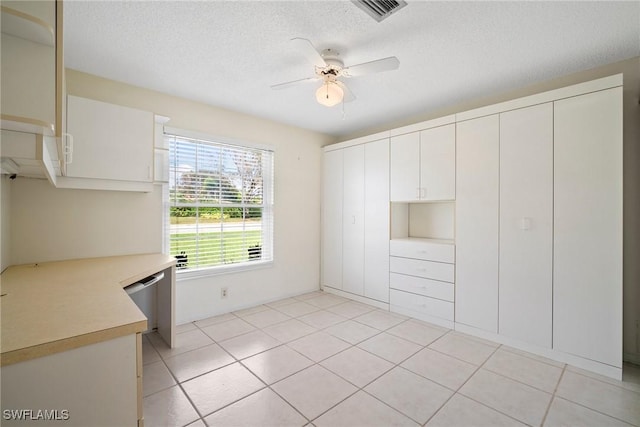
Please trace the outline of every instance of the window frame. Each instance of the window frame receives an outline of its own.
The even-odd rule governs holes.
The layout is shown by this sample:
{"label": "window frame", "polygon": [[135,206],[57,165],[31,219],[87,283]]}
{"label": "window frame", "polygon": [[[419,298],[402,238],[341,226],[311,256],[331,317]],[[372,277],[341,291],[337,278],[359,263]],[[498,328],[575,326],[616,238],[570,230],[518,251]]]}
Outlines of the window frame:
{"label": "window frame", "polygon": [[[275,161],[276,151],[273,146],[225,137],[220,137],[204,133],[177,128],[164,126],[162,138],[173,136],[196,140],[204,144],[209,143],[213,145],[225,145],[247,149],[255,149],[270,152],[270,164],[263,176],[263,201],[261,205],[263,209],[263,217],[265,212],[271,217],[268,226],[262,228],[262,246],[270,248],[270,259],[264,260],[258,260],[227,264],[222,264],[214,266],[188,269],[176,269],[176,280],[219,275],[268,268],[272,267],[275,259],[274,240],[275,180]],[[173,205],[170,199],[170,184],[166,183],[163,197],[167,202],[163,204],[166,217],[165,226],[165,235],[164,244],[169,255],[170,253],[171,230],[170,217],[170,212]],[[171,167],[170,156],[168,156],[168,171]]]}

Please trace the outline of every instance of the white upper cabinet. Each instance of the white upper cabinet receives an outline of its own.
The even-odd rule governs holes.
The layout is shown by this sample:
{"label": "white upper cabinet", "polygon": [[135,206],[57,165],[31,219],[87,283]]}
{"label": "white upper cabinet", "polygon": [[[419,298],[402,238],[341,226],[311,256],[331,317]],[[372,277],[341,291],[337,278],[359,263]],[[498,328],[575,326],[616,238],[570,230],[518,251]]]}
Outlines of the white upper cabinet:
{"label": "white upper cabinet", "polygon": [[552,102],[500,113],[500,181],[499,280],[499,334],[551,349],[552,319],[552,257],[553,207],[553,107]]}
{"label": "white upper cabinet", "polygon": [[554,203],[553,348],[615,367],[622,368],[622,297],[623,181],[622,86],[559,100],[554,103]]}
{"label": "white upper cabinet", "polygon": [[498,242],[499,176],[499,118],[497,114],[457,123],[457,191],[455,207],[456,215],[456,288],[455,301],[456,307],[455,322],[496,333],[498,329]]}
{"label": "white upper cabinet", "polygon": [[68,95],[67,108],[67,132],[73,136],[72,161],[67,163],[67,178],[75,178],[143,183],[151,183],[153,179],[154,147],[154,118],[153,113],[136,109]]}
{"label": "white upper cabinet", "polygon": [[455,124],[448,125],[420,131],[420,200],[436,201],[441,200],[455,200]]}
{"label": "white upper cabinet", "polygon": [[57,102],[57,61],[62,61],[62,56],[57,54],[56,39],[56,0],[43,1],[2,1],[2,21],[1,54],[2,72],[1,87],[2,97],[1,108],[3,129],[53,136],[56,134],[56,115],[60,113]]}
{"label": "white upper cabinet", "polygon": [[390,139],[390,166],[391,170],[390,185],[390,197],[391,201],[406,201],[419,200],[420,196],[420,132],[414,132],[412,133],[396,136]]}
{"label": "white upper cabinet", "polygon": [[455,124],[451,124],[391,137],[391,201],[405,202],[412,201],[430,201],[455,200]]}

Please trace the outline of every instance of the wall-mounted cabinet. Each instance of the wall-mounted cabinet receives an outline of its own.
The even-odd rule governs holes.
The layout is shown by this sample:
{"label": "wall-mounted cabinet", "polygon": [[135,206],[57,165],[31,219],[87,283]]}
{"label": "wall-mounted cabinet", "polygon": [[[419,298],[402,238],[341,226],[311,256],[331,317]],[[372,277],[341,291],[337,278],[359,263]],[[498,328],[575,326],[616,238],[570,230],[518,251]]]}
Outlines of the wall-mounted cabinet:
{"label": "wall-mounted cabinet", "polygon": [[2,129],[60,137],[62,133],[63,95],[64,68],[62,50],[62,2],[53,0],[42,1],[3,1],[1,9],[2,23],[1,51],[2,75],[1,84],[2,98],[1,107]]}
{"label": "wall-mounted cabinet", "polygon": [[390,197],[391,201],[428,201],[455,200],[455,124],[449,124],[391,137],[391,178]]}
{"label": "wall-mounted cabinet", "polygon": [[72,155],[66,165],[66,177],[59,180],[59,186],[69,188],[105,189],[141,191],[151,191],[154,178],[154,117],[153,113],[132,108],[69,95],[67,101],[67,132],[73,136],[73,146],[68,148]]}
{"label": "wall-mounted cabinet", "polygon": [[2,173],[11,174],[15,174],[26,177],[37,178],[41,178],[45,177],[55,186],[60,172],[55,138],[38,134],[2,130],[0,137],[2,143],[0,154],[2,157]]}

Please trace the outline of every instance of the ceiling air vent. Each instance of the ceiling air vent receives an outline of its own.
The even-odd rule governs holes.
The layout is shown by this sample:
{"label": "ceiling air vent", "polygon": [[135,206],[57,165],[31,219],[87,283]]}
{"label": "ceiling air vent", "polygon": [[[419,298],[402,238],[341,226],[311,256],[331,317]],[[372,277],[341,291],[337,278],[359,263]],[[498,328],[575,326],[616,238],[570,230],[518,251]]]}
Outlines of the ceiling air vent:
{"label": "ceiling air vent", "polygon": [[377,21],[380,22],[407,5],[406,1],[400,0],[352,0],[353,3]]}

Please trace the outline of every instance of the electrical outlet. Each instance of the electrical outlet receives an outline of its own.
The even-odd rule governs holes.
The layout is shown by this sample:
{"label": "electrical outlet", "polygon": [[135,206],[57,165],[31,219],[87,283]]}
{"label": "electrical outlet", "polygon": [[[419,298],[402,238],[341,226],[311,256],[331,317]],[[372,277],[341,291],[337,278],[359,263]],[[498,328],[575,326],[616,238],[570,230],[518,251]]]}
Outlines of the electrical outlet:
{"label": "electrical outlet", "polygon": [[221,289],[221,297],[222,299],[227,298],[228,294],[228,288],[226,287],[222,288]]}

